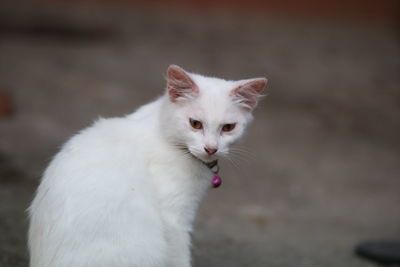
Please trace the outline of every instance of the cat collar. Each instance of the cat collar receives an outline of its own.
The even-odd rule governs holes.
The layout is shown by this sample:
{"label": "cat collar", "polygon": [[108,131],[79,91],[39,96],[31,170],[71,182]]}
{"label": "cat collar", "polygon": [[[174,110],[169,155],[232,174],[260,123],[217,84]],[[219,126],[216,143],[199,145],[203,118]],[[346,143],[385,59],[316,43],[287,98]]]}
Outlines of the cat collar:
{"label": "cat collar", "polygon": [[205,163],[206,166],[212,171],[214,175],[213,179],[211,183],[213,188],[217,188],[218,187],[222,184],[222,180],[218,173],[219,172],[219,168],[218,161],[216,160],[209,163]]}

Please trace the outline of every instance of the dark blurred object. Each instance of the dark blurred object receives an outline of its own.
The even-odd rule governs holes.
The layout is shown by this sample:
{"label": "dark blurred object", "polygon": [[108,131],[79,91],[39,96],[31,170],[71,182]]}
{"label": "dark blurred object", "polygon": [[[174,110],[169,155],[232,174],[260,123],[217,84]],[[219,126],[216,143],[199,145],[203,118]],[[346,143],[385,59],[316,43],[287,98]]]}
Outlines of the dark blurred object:
{"label": "dark blurred object", "polygon": [[371,241],[367,242],[363,242],[356,246],[355,250],[356,254],[362,257],[376,262],[381,264],[393,266],[400,266],[400,242],[396,241]]}
{"label": "dark blurred object", "polygon": [[[1,153],[0,154],[0,186],[3,186],[11,184],[15,184],[19,182],[23,182],[27,183],[24,181],[22,173],[15,167],[7,156]],[[1,261],[0,262],[0,266],[2,266]]]}
{"label": "dark blurred object", "polygon": [[4,21],[0,22],[0,34],[9,36],[12,35],[19,35],[37,38],[50,38],[65,41],[91,41],[95,42],[110,39],[112,36],[112,30],[106,26],[96,25],[92,26],[78,25],[74,25],[71,23],[66,23],[59,20],[39,20],[35,21],[30,21],[29,23],[20,25]]}
{"label": "dark blurred object", "polygon": [[0,90],[0,117],[8,117],[12,115],[14,110],[11,99],[10,95],[4,92],[1,92]]}
{"label": "dark blurred object", "polygon": [[294,18],[339,20],[343,19],[357,21],[387,23],[399,23],[400,0],[383,0],[379,1],[371,0],[341,0],[337,1],[295,0],[221,0],[217,1],[203,0],[156,0],[152,1],[142,0],[76,0],[68,1],[64,0],[52,1],[47,0],[37,1],[30,2],[65,2],[78,4],[87,3],[91,3],[111,5],[134,6],[159,6],[169,8],[173,7],[188,8],[200,11],[219,10],[226,10],[264,14]]}
{"label": "dark blurred object", "polygon": [[71,25],[56,23],[49,23],[45,21],[41,22],[36,22],[31,25],[24,25],[20,26],[10,25],[0,25],[0,34],[9,34],[13,35],[17,34],[39,38],[48,37],[57,39],[77,41],[97,41],[109,38],[111,31],[106,28],[100,27],[94,28],[75,27]]}
{"label": "dark blurred object", "polygon": [[7,0],[2,2],[2,9],[0,9],[0,38],[7,39],[14,36],[18,37],[53,40],[65,42],[92,42],[107,41],[113,38],[115,34],[114,29],[110,23],[92,15],[96,9],[93,7],[88,7],[85,12],[79,5],[69,5],[61,3],[45,3],[29,1],[9,1]]}

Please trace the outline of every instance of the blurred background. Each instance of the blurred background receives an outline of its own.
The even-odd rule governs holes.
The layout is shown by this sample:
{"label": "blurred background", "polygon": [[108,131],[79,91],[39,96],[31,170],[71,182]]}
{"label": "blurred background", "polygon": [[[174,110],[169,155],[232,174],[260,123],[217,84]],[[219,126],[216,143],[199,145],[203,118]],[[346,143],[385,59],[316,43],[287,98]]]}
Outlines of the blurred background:
{"label": "blurred background", "polygon": [[361,267],[376,266],[353,256],[353,248],[358,241],[373,239],[400,239],[400,85],[399,4],[397,0],[367,1],[263,0],[208,1],[204,0],[142,1],[128,0],[22,1],[2,0],[0,4],[0,266],[27,266],[26,233],[28,222],[25,211],[31,201],[42,172],[52,157],[69,137],[98,118],[126,115],[164,92],[164,72],[169,64],[178,64],[190,71],[230,79],[238,79],[262,76],[269,77],[268,94],[255,112],[256,119],[244,142],[240,144],[243,154],[232,159],[237,163],[222,162],[223,186],[210,192],[199,213],[195,228],[193,250],[195,267],[281,267],[340,266]]}

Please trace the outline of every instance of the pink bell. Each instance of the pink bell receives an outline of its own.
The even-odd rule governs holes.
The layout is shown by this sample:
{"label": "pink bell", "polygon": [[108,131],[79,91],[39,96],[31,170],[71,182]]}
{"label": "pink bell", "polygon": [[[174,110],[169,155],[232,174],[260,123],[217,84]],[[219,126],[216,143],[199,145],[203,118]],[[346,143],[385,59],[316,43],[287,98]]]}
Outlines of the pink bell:
{"label": "pink bell", "polygon": [[214,174],[214,177],[212,181],[212,187],[215,188],[219,187],[222,183],[222,180],[218,174]]}

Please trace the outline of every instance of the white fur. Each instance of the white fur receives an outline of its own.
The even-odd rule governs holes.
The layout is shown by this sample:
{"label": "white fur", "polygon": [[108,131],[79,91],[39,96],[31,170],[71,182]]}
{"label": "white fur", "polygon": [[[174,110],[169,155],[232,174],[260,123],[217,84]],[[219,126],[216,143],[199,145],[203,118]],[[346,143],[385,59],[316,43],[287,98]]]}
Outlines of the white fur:
{"label": "white fur", "polygon": [[[132,114],[123,118],[101,119],[69,140],[55,157],[45,172],[35,198],[29,210],[30,216],[29,243],[31,267],[190,267],[190,233],[197,208],[210,185],[212,173],[199,159],[206,162],[228,153],[229,145],[240,137],[251,118],[251,113],[236,104],[229,95],[233,88],[240,85],[241,81],[235,82],[189,74],[200,90],[199,95],[195,99],[174,103],[170,101],[167,93],[157,100],[142,107]],[[221,133],[221,124],[237,122],[236,128],[231,133]],[[196,130],[190,127],[189,118],[203,121],[204,130]],[[210,157],[203,149],[206,144],[218,147],[218,152]]]}

